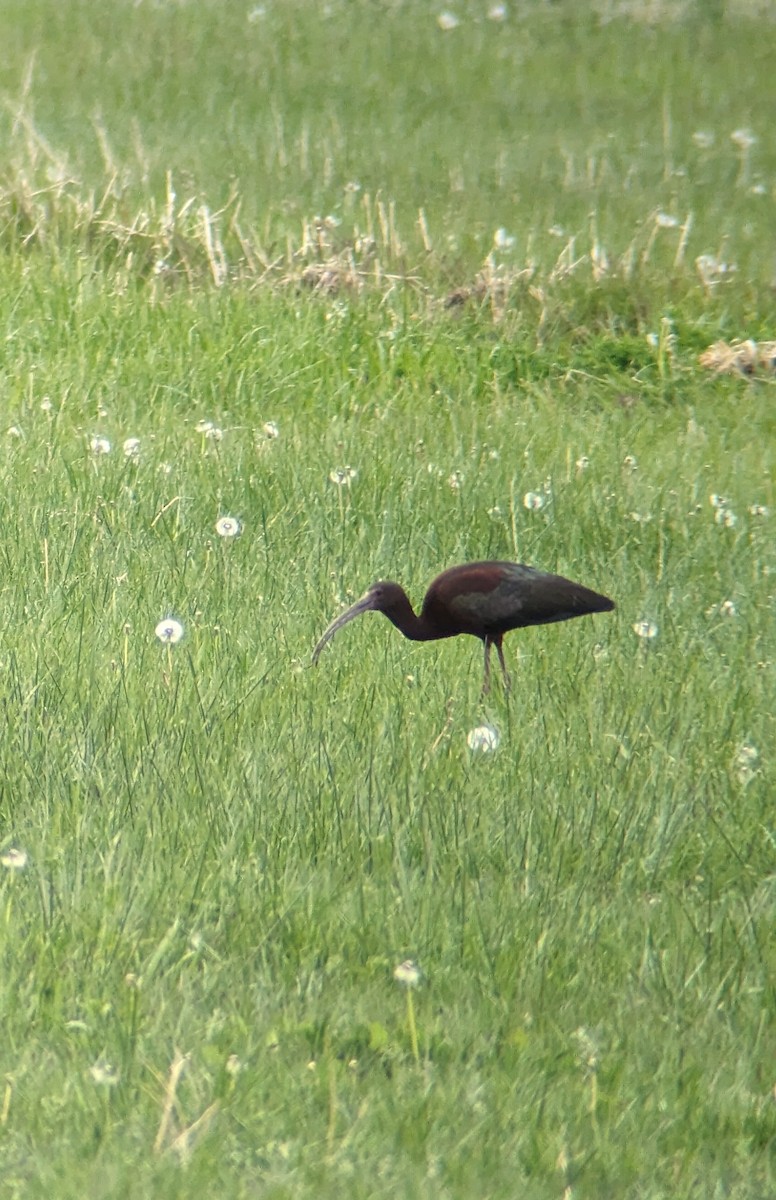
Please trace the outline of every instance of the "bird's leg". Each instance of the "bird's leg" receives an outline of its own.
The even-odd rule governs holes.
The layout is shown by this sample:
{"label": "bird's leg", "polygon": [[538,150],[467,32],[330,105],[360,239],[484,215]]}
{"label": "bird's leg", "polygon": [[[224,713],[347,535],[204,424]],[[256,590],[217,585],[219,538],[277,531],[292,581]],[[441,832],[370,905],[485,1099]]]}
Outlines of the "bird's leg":
{"label": "bird's leg", "polygon": [[483,696],[488,694],[490,690],[490,657],[491,639],[487,637],[483,638],[484,646],[484,677],[482,691]]}
{"label": "bird's leg", "polygon": [[502,635],[498,635],[494,640],[497,650],[499,659],[503,674],[505,692],[509,692],[511,688],[511,678],[505,662],[502,645]]}

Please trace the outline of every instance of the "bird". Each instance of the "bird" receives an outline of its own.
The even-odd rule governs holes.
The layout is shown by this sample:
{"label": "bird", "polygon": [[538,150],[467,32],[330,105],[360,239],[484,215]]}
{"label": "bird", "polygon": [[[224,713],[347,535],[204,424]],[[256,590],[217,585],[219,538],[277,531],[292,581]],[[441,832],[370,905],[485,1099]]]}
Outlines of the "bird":
{"label": "bird", "polygon": [[615,604],[611,599],[569,579],[527,565],[503,561],[479,561],[449,568],[436,577],[427,590],[420,614],[416,614],[403,587],[394,581],[378,581],[354,604],[334,619],[322,635],[313,652],[312,663],[316,664],[324,647],[342,627],[367,610],[382,612],[408,640],[431,641],[463,634],[479,637],[484,642],[484,670],[483,695],[490,690],[490,647],[496,646],[506,690],[510,688],[510,679],[504,658],[502,642],[505,633],[518,628],[562,621],[589,614],[614,610]]}

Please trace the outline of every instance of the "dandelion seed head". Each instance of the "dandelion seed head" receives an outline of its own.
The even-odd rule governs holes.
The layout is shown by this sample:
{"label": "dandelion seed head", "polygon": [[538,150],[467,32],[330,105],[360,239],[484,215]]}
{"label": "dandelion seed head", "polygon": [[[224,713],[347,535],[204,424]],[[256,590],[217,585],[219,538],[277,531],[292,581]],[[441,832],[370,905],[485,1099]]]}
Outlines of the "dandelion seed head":
{"label": "dandelion seed head", "polygon": [[732,600],[728,599],[720,603],[719,610],[720,614],[724,616],[729,616],[731,617],[737,615],[737,612],[735,604]]}
{"label": "dandelion seed head", "polygon": [[89,448],[92,455],[98,457],[109,454],[111,450],[111,444],[109,439],[101,435],[92,435],[89,441]]}
{"label": "dandelion seed head", "polygon": [[633,624],[632,628],[635,634],[640,638],[648,640],[654,639],[658,633],[658,628],[656,624],[646,619],[643,619]]}
{"label": "dandelion seed head", "polygon": [[184,629],[182,624],[173,618],[165,618],[156,625],[155,630],[155,635],[161,642],[172,645],[178,643],[182,638],[184,634]]}
{"label": "dandelion seed head", "polygon": [[198,433],[205,434],[214,428],[214,423],[211,421],[206,419],[202,419],[197,422],[194,430]]}
{"label": "dandelion seed head", "polygon": [[752,766],[759,760],[759,752],[754,746],[748,743],[744,743],[739,749],[737,756],[737,761],[738,765]]}
{"label": "dandelion seed head", "polygon": [[0,865],[10,870],[21,871],[26,867],[28,861],[28,857],[26,852],[16,847],[11,847],[0,855]]}
{"label": "dandelion seed head", "polygon": [[45,413],[50,413],[53,409],[53,405],[50,397],[46,395],[43,398],[40,403],[40,410]]}
{"label": "dandelion seed head", "polygon": [[762,504],[753,504],[748,507],[748,511],[750,515],[758,517],[766,517],[769,515],[769,511],[768,507]]}
{"label": "dandelion seed head", "polygon": [[719,259],[715,255],[703,254],[696,257],[695,264],[704,285],[709,286],[716,283],[722,278],[737,271],[736,263],[727,263]]}
{"label": "dandelion seed head", "polygon": [[581,474],[589,468],[590,462],[588,456],[582,455],[576,461],[575,465],[577,473]]}
{"label": "dandelion seed head", "polygon": [[262,426],[262,430],[265,436],[269,440],[273,440],[278,438],[280,434],[279,427],[275,421],[266,421]]}
{"label": "dandelion seed head", "polygon": [[542,509],[545,504],[545,497],[540,493],[529,491],[523,497],[523,506],[530,511],[536,511]]}
{"label": "dandelion seed head", "polygon": [[730,135],[730,140],[741,149],[746,150],[756,144],[757,138],[749,128],[740,128],[733,131]]}
{"label": "dandelion seed head", "polygon": [[422,980],[423,974],[418,964],[414,960],[408,959],[395,966],[393,974],[395,980],[406,987],[417,987]]}
{"label": "dandelion seed head", "polygon": [[447,481],[450,488],[454,491],[458,491],[461,489],[463,482],[463,475],[461,471],[457,470],[452,472]]}
{"label": "dandelion seed head", "polygon": [[460,20],[452,12],[445,10],[438,14],[437,20],[437,24],[440,29],[445,32],[455,30],[460,24]]}
{"label": "dandelion seed head", "polygon": [[124,440],[122,449],[125,456],[132,460],[137,460],[140,455],[140,439],[136,437],[130,437]]}
{"label": "dandelion seed head", "polygon": [[216,442],[221,442],[223,438],[223,433],[222,429],[216,426],[212,426],[204,432],[205,439]]}
{"label": "dandelion seed head", "polygon": [[7,437],[14,439],[22,439],[24,435],[20,427],[16,425],[11,425],[7,430]]}
{"label": "dandelion seed head", "polygon": [[103,1058],[99,1058],[89,1069],[89,1073],[96,1084],[103,1086],[113,1086],[119,1082],[119,1072],[113,1065]]}
{"label": "dandelion seed head", "polygon": [[216,533],[221,537],[227,539],[232,538],[240,534],[242,528],[238,519],[230,516],[223,516],[217,520],[215,527]]}
{"label": "dandelion seed head", "polygon": [[737,524],[737,517],[733,511],[724,507],[718,507],[715,512],[715,523],[726,528],[735,528]]}
{"label": "dandelion seed head", "polygon": [[351,482],[357,477],[357,470],[348,465],[342,468],[336,468],[331,470],[329,474],[330,481],[339,487],[344,486],[350,486]]}
{"label": "dandelion seed head", "polygon": [[481,725],[470,730],[466,739],[468,748],[475,753],[488,753],[496,750],[500,741],[499,731],[491,725]]}
{"label": "dandelion seed head", "polygon": [[623,462],[623,467],[630,472],[633,473],[638,470],[638,465],[636,457],[632,454],[625,455]]}
{"label": "dandelion seed head", "polygon": [[599,1035],[593,1030],[582,1026],[573,1032],[572,1036],[575,1043],[578,1057],[583,1066],[588,1070],[594,1071],[598,1068],[601,1052]]}
{"label": "dandelion seed head", "polygon": [[738,750],[734,763],[734,767],[737,779],[742,786],[746,786],[756,775],[759,756],[758,750],[752,745],[745,742]]}
{"label": "dandelion seed head", "polygon": [[515,244],[516,240],[514,236],[510,235],[504,227],[500,227],[494,232],[493,239],[494,247],[500,250],[511,249]]}

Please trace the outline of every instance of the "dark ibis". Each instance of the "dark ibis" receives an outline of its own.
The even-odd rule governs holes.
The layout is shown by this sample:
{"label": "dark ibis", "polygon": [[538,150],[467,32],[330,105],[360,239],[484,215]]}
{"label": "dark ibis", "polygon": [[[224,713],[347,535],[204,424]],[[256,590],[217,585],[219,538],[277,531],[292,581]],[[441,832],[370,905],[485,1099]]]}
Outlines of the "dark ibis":
{"label": "dark ibis", "polygon": [[468,634],[481,638],[484,644],[484,693],[490,689],[490,649],[495,644],[507,689],[510,683],[501,643],[505,633],[516,628],[562,621],[593,613],[611,611],[615,606],[611,599],[558,575],[547,573],[526,565],[507,562],[483,561],[450,568],[433,580],[425,596],[420,615],[415,613],[403,588],[397,582],[383,581],[374,583],[362,598],[332,621],[313,651],[312,662],[316,663],[323,648],[339,629],[363,612],[380,611],[410,640],[427,641]]}

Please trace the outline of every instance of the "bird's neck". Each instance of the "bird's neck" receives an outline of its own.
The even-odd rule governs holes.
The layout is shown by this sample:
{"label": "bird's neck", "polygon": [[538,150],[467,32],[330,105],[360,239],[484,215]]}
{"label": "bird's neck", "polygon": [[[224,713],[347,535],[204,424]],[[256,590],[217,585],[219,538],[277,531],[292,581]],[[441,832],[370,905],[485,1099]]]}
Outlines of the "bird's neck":
{"label": "bird's neck", "polygon": [[392,605],[390,611],[383,610],[385,615],[406,638],[417,641],[435,640],[445,635],[429,625],[423,617],[415,613],[406,595]]}

